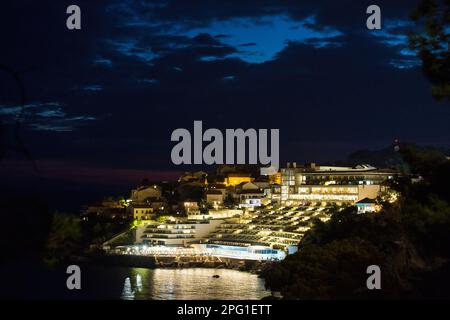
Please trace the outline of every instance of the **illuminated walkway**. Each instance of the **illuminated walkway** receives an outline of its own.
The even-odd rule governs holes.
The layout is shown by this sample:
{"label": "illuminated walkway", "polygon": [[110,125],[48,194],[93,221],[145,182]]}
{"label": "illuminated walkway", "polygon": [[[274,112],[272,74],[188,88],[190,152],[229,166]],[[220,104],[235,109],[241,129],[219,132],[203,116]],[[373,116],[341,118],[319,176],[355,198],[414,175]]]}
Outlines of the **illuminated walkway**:
{"label": "illuminated walkway", "polygon": [[[205,244],[195,244],[191,247],[176,247],[139,245],[123,246],[117,247],[109,252],[111,254],[127,255],[150,256],[157,258],[160,257],[180,257],[201,258],[208,257],[227,258],[243,260],[273,261],[282,260],[285,256],[284,252],[264,247],[238,247],[220,246],[210,247]],[[266,252],[264,253],[257,253],[259,252]]]}

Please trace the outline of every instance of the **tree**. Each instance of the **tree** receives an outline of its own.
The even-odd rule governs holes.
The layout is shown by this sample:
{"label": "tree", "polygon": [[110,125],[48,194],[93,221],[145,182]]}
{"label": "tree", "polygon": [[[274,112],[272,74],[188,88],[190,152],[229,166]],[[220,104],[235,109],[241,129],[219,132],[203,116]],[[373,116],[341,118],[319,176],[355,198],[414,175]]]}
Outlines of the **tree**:
{"label": "tree", "polygon": [[446,154],[444,151],[431,147],[421,147],[413,144],[407,143],[401,143],[399,146],[399,152],[403,160],[407,163],[411,173],[416,174],[420,174],[427,178],[431,176],[436,167],[446,162],[447,162]]}
{"label": "tree", "polygon": [[[384,205],[379,213],[357,214],[353,206],[340,211],[336,208],[327,222],[317,220],[301,241],[298,252],[289,256],[279,264],[275,264],[263,271],[262,275],[266,280],[266,287],[281,292],[284,298],[291,299],[385,298],[442,298],[450,296],[449,284],[450,278],[450,195],[447,184],[450,179],[450,162],[438,151],[427,148],[410,146],[401,148],[403,158],[414,172],[425,177],[424,182],[411,184],[401,189],[403,194],[395,205]],[[367,290],[364,285],[367,278],[365,267],[372,264],[379,265],[382,271],[382,290]]]}
{"label": "tree", "polygon": [[[384,254],[375,246],[366,240],[356,238],[333,241],[325,245],[310,245],[306,246],[296,254],[287,257],[281,264],[277,264],[271,271],[264,274],[267,286],[272,289],[281,292],[285,299],[344,299],[376,295],[376,292],[369,292],[366,287],[366,267],[372,264],[382,264],[385,260]],[[389,280],[387,276],[383,278],[384,285],[388,285]]]}
{"label": "tree", "polygon": [[48,234],[51,227],[52,219],[52,214],[48,209],[47,204],[38,197],[25,195],[11,195],[6,188],[2,188],[0,194],[0,215],[3,228],[0,234],[0,243],[4,244],[0,258],[0,264],[4,261],[12,261],[22,259],[41,259],[44,252]]}
{"label": "tree", "polygon": [[148,178],[145,178],[141,181],[140,186],[149,186],[151,184]]}
{"label": "tree", "polygon": [[82,231],[79,218],[70,214],[55,212],[52,218],[52,222],[50,232],[47,239],[46,248],[45,262],[50,265],[53,265],[63,261],[79,251],[81,249]]}
{"label": "tree", "polygon": [[417,52],[422,62],[422,70],[432,84],[432,95],[437,99],[450,99],[450,37],[449,33],[450,27],[450,0],[421,0],[419,4],[411,14],[411,18],[414,22],[423,24],[424,29],[420,32],[409,34],[409,45],[411,49]]}
{"label": "tree", "polygon": [[168,217],[166,216],[160,216],[155,220],[159,223],[166,223],[168,221]]}
{"label": "tree", "polygon": [[227,194],[223,202],[226,207],[229,208],[234,208],[237,204],[238,203],[236,199],[230,194]]}
{"label": "tree", "polygon": [[203,199],[199,202],[200,212],[200,213],[204,214],[208,214],[209,210],[214,208],[213,207],[212,204],[208,202],[204,199]]}

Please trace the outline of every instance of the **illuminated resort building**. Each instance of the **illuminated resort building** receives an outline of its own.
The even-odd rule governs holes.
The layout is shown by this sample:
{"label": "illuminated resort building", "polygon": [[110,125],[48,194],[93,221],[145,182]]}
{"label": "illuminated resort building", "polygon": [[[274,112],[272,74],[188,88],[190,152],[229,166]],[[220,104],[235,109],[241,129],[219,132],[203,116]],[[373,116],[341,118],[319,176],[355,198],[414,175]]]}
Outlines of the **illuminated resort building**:
{"label": "illuminated resort building", "polygon": [[352,167],[319,166],[313,165],[299,167],[294,163],[282,169],[279,176],[281,185],[268,182],[246,181],[249,177],[240,176],[238,180],[228,180],[227,184],[238,184],[226,187],[210,185],[205,197],[209,203],[223,203],[226,191],[236,199],[236,208],[212,208],[208,213],[188,212],[188,218],[182,218],[166,223],[153,223],[136,227],[136,242],[146,255],[202,255],[251,260],[279,260],[296,251],[301,240],[317,219],[327,222],[337,206],[356,205],[358,213],[376,212],[380,209],[375,200],[387,187],[387,181],[394,178],[396,172],[389,170],[380,170],[369,165],[361,165]]}
{"label": "illuminated resort building", "polygon": [[275,208],[271,206],[263,208],[256,209],[238,218],[233,219],[229,219],[220,225],[208,238],[208,244],[218,246],[242,248],[253,248],[255,247],[275,250],[279,256],[281,251],[289,254],[297,251],[297,246],[306,231],[310,229],[314,219],[319,219],[325,221],[329,219],[329,207],[325,207],[320,203],[310,203],[298,206],[282,207]]}
{"label": "illuminated resort building", "polygon": [[225,185],[228,186],[236,186],[242,183],[250,182],[254,181],[254,179],[250,174],[242,173],[229,173],[225,179]]}
{"label": "illuminated resort building", "polygon": [[176,220],[163,223],[151,223],[137,227],[136,232],[136,243],[139,243],[151,245],[176,246],[184,246],[204,238],[209,234],[214,231],[217,226],[221,224],[224,220]]}
{"label": "illuminated resort building", "polygon": [[256,208],[252,211],[248,211],[238,218],[228,219],[217,228],[208,238],[208,246],[215,246],[223,251],[232,248],[236,250],[245,250],[242,248],[264,248],[272,251],[271,257],[280,257],[282,252],[289,254],[295,252],[303,236],[311,227],[315,218],[327,222],[336,205],[356,204],[359,213],[379,211],[374,199],[387,188],[386,182],[394,177],[395,172],[390,170],[380,170],[368,165],[361,165],[354,167],[317,166],[313,164],[306,167],[298,167],[294,163],[281,170],[281,186],[275,186],[270,194],[273,204],[265,207]]}
{"label": "illuminated resort building", "polygon": [[381,170],[369,165],[360,165],[353,167],[320,166],[313,164],[306,167],[297,167],[295,163],[288,164],[286,168],[281,169],[281,184],[280,193],[274,193],[271,199],[285,205],[297,204],[314,201],[334,203],[354,203],[365,198],[373,199],[380,195],[381,192],[385,190],[385,182],[393,178],[396,172],[390,170]]}

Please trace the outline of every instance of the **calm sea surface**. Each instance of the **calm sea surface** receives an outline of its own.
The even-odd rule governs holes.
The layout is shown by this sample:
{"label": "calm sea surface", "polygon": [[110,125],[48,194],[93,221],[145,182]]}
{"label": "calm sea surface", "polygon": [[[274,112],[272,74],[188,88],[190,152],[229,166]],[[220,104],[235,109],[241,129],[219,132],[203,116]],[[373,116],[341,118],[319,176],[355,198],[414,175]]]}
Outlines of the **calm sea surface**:
{"label": "calm sea surface", "polygon": [[[187,269],[146,269],[134,268],[129,270],[129,274],[123,281],[123,288],[119,298],[124,299],[160,299],[167,300],[202,299],[224,300],[231,299],[260,299],[271,294],[264,289],[264,281],[255,275],[246,272],[224,269],[191,268]],[[213,275],[219,275],[219,278],[214,278]]]}
{"label": "calm sea surface", "polygon": [[[2,275],[8,275],[2,279],[3,284],[0,289],[0,298],[39,299],[108,299],[141,300],[157,299],[168,300],[183,300],[194,299],[209,300],[260,299],[271,294],[264,287],[264,280],[253,274],[234,270],[224,269],[193,268],[177,269],[153,269],[110,266],[81,266],[81,290],[68,290],[66,286],[67,275],[65,269],[49,270],[40,270],[27,265],[20,268],[16,266],[8,270],[0,267]],[[212,277],[219,274],[219,277]]]}

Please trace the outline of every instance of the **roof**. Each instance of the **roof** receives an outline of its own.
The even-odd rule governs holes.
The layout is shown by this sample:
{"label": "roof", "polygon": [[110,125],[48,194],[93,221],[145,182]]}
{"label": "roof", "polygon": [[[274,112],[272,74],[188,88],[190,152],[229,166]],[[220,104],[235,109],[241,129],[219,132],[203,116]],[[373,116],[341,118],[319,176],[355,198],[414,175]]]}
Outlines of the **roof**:
{"label": "roof", "polygon": [[108,208],[103,212],[111,212],[115,213],[120,212],[126,212],[126,209],[124,208]]}
{"label": "roof", "polygon": [[159,192],[160,187],[158,185],[154,184],[151,185],[139,186],[138,185],[137,189],[134,190],[139,191],[140,191],[148,189],[158,190]]}
{"label": "roof", "polygon": [[375,199],[371,199],[366,197],[366,198],[363,199],[357,202],[357,204],[364,204],[362,203],[372,204],[376,203],[376,200]]}
{"label": "roof", "polygon": [[251,187],[253,187],[250,189],[256,190],[260,189],[258,185],[253,182],[242,182],[235,187],[238,187],[243,188],[244,186]]}
{"label": "roof", "polygon": [[152,208],[152,206],[147,204],[134,204],[131,206],[135,209],[142,208]]}
{"label": "roof", "polygon": [[258,189],[253,189],[249,190],[243,190],[238,193],[240,194],[264,194],[264,192],[262,190]]}
{"label": "roof", "polygon": [[231,173],[227,174],[227,177],[251,177],[251,174],[249,173]]}
{"label": "roof", "polygon": [[357,165],[352,167],[334,166],[322,166],[315,164],[315,166],[298,166],[294,168],[290,167],[282,169],[294,170],[297,172],[301,172],[307,174],[314,174],[318,175],[326,173],[330,173],[334,175],[367,173],[368,174],[396,174],[396,171],[392,169],[379,169],[368,164]]}
{"label": "roof", "polygon": [[184,203],[187,202],[195,202],[196,203],[200,201],[200,200],[193,199],[191,198],[187,198],[187,199],[180,201]]}
{"label": "roof", "polygon": [[149,202],[163,202],[162,198],[156,197],[150,196],[152,197],[148,197],[144,198],[143,202],[144,201]]}
{"label": "roof", "polygon": [[220,195],[218,194],[222,195],[222,192],[218,190],[209,190],[205,193],[208,194],[215,194]]}
{"label": "roof", "polygon": [[212,184],[208,187],[211,189],[226,189],[226,185],[225,184],[215,183],[216,184]]}

